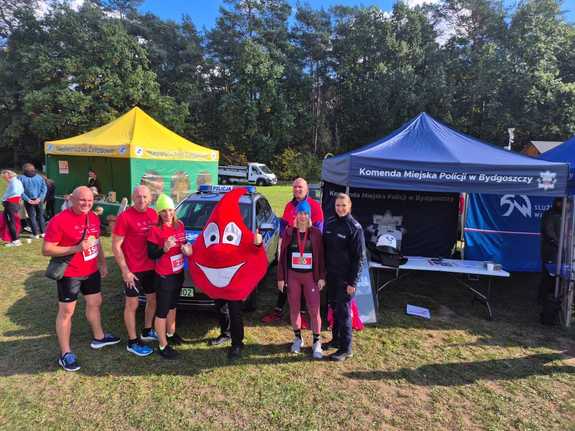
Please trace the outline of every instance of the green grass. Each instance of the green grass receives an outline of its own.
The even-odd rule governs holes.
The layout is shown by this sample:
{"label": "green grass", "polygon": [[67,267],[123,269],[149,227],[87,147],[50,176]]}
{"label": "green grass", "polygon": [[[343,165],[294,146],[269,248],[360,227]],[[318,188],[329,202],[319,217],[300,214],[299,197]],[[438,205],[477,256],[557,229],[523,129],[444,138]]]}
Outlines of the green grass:
{"label": "green grass", "polygon": [[[341,364],[310,361],[308,350],[301,357],[288,353],[292,334],[287,324],[264,326],[258,320],[274,302],[273,273],[268,277],[257,312],[245,315],[247,345],[242,359],[234,364],[227,363],[225,347],[209,348],[204,340],[218,334],[216,317],[209,313],[179,313],[178,331],[191,342],[180,348],[181,357],[172,363],[155,356],[139,359],[127,353],[124,344],[93,352],[88,346],[91,337],[83,313],[83,300],[78,301],[71,342],[83,368],[77,373],[65,373],[56,366],[57,348],[54,329],[57,301],[54,283],[42,277],[48,259],[40,256],[40,242],[13,249],[0,249],[0,429],[79,429],[122,430],[151,429],[286,430],[291,429],[412,430],[575,430],[575,340],[572,332],[537,325],[537,308],[534,304],[537,280],[532,276],[514,276],[512,280],[497,282],[494,288],[495,321],[486,321],[484,308],[471,304],[469,295],[443,276],[415,276],[383,295],[377,323],[354,335],[354,358]],[[106,329],[126,338],[122,320],[123,298],[118,270],[110,260],[111,275],[103,282],[103,321]],[[278,213],[290,195],[289,186],[262,188]],[[406,302],[431,308],[432,320],[424,321],[403,314]],[[104,239],[105,249],[110,256],[110,238]]]}

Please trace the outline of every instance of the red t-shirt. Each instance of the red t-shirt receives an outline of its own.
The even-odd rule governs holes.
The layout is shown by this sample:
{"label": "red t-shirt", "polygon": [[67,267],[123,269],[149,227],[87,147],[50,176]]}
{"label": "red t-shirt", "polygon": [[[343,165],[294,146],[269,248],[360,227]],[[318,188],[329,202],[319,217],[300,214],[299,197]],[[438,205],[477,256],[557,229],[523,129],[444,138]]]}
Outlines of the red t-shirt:
{"label": "red t-shirt", "polygon": [[128,268],[132,273],[154,270],[155,265],[153,260],[148,257],[146,241],[151,227],[157,223],[158,217],[156,211],[150,208],[143,212],[139,212],[135,208],[131,207],[118,216],[113,232],[116,235],[124,237],[122,248]]}
{"label": "red t-shirt", "polygon": [[158,259],[155,262],[155,272],[161,275],[170,275],[182,272],[184,267],[184,256],[181,251],[181,246],[186,243],[186,239],[184,226],[179,220],[175,226],[168,226],[164,225],[160,226],[154,225],[150,230],[146,240],[163,248],[165,242],[170,236],[174,236],[176,240],[176,245],[166,252]]}
{"label": "red t-shirt", "polygon": [[[280,232],[283,236],[283,232],[286,226],[290,226],[294,227],[295,220],[297,213],[297,206],[299,202],[295,198],[288,202],[284,208],[284,212],[280,221]],[[311,212],[311,217],[312,225],[316,227],[321,231],[323,231],[323,227],[324,217],[321,205],[316,201],[308,196],[306,199],[310,206]]]}
{"label": "red t-shirt", "polygon": [[85,239],[93,238],[95,241],[93,246],[86,250],[75,254],[71,260],[64,274],[65,277],[86,277],[98,271],[98,256],[100,248],[100,220],[91,210],[88,215],[82,214],[77,214],[70,208],[61,212],[49,221],[44,240],[64,247],[78,245],[82,238],[86,224],[87,218],[89,221],[89,225],[86,230]]}

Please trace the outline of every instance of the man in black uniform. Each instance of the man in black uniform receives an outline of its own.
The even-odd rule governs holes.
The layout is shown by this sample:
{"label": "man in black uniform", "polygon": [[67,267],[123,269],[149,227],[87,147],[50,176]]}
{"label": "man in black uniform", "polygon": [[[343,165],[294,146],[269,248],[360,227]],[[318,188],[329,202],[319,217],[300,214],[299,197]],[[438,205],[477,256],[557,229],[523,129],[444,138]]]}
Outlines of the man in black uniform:
{"label": "man in black uniform", "polygon": [[351,300],[355,293],[362,265],[365,261],[364,236],[362,227],[351,215],[351,198],[346,194],[340,193],[336,196],[335,207],[336,214],[327,221],[324,233],[325,254],[327,274],[328,300],[334,311],[334,323],[332,329],[332,340],[328,343],[324,344],[324,348],[337,348],[336,352],[330,356],[331,360],[342,361],[352,356],[352,333]]}

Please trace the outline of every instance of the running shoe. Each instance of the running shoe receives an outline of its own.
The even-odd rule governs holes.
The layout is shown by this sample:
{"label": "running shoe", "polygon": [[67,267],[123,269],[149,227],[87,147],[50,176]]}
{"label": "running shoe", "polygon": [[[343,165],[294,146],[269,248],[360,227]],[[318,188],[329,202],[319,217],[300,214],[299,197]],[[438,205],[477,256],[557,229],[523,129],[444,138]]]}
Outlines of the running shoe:
{"label": "running shoe", "polygon": [[117,344],[121,341],[118,337],[113,336],[112,334],[106,333],[104,337],[104,338],[97,340],[99,339],[93,339],[91,343],[90,342],[90,347],[93,349],[100,349],[107,346]]}
{"label": "running shoe", "polygon": [[167,336],[167,340],[169,344],[174,345],[180,345],[184,343],[184,341],[182,337],[176,332],[171,336]]}
{"label": "running shoe", "polygon": [[80,367],[77,361],[77,358],[75,354],[71,352],[68,352],[58,358],[58,363],[65,371],[72,372],[79,371]]}
{"label": "running shoe", "polygon": [[143,331],[142,329],[141,340],[148,341],[157,341],[158,339],[157,333],[156,333],[154,329],[147,329],[149,330],[144,329]]}
{"label": "running shoe", "polygon": [[291,352],[294,353],[298,353],[298,355],[301,351],[301,349],[304,345],[303,339],[299,337],[295,337],[291,347]]}
{"label": "running shoe", "polygon": [[229,335],[221,334],[220,334],[217,338],[209,340],[208,343],[209,345],[214,346],[220,345],[232,339],[231,338]]}
{"label": "running shoe", "polygon": [[339,350],[329,356],[330,360],[340,362],[352,357],[353,355],[351,351],[350,351]]}
{"label": "running shoe", "polygon": [[312,350],[312,355],[314,359],[323,359],[322,345],[320,341],[317,341],[313,343]]}
{"label": "running shoe", "polygon": [[127,351],[134,354],[134,355],[142,357],[148,356],[153,353],[154,349],[146,345],[137,342],[130,345],[127,345]]}
{"label": "running shoe", "polygon": [[163,349],[158,348],[158,353],[164,358],[169,360],[174,359],[178,356],[178,352],[172,348],[168,343]]}

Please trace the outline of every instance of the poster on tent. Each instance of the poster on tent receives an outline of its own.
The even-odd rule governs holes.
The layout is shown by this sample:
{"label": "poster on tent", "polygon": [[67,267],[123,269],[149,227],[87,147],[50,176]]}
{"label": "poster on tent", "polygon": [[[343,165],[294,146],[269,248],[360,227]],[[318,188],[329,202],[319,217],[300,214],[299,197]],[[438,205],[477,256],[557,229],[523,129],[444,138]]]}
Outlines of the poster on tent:
{"label": "poster on tent", "polygon": [[529,272],[539,272],[541,268],[540,245],[540,227],[543,214],[550,206],[553,199],[548,197],[537,197],[517,194],[494,195],[490,194],[470,194],[468,200],[467,214],[464,232],[465,244],[465,258],[476,260],[491,260],[501,264],[506,271]]}
{"label": "poster on tent", "polygon": [[142,184],[148,186],[152,193],[152,204],[155,202],[159,194],[164,193],[172,197],[175,202],[179,202],[192,192],[197,190],[200,184],[213,184],[217,183],[217,161],[213,162],[190,161],[160,160],[138,159],[140,160],[132,160],[132,175],[134,184]]}
{"label": "poster on tent", "polygon": [[[401,232],[401,242],[400,247],[403,255],[434,257],[449,257],[458,237],[458,220],[459,194],[369,189],[351,188],[349,193],[352,200],[352,214],[364,228],[366,241],[374,243],[379,235],[388,230],[397,230]],[[325,182],[324,187],[322,204],[326,219],[334,213],[335,195],[340,192],[345,192],[345,187]]]}

